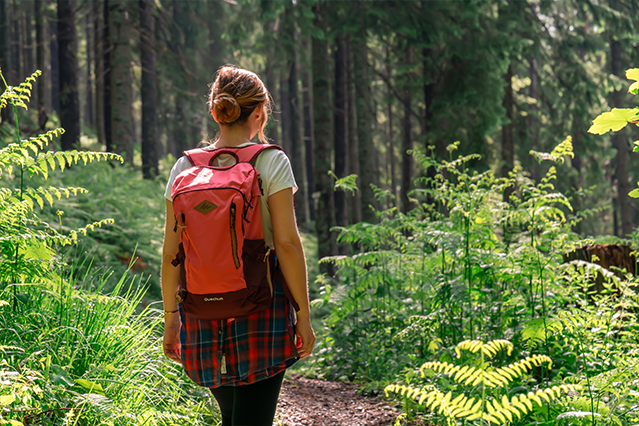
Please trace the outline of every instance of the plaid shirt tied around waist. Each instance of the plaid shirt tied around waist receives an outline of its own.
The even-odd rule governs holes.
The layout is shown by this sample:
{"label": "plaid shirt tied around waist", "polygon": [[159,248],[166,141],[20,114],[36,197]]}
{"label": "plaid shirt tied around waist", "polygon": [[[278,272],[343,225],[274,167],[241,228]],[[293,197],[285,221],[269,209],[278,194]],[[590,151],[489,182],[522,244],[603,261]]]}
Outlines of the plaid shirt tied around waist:
{"label": "plaid shirt tied around waist", "polygon": [[[272,273],[272,281],[274,285],[273,302],[268,309],[244,317],[240,317],[230,320],[201,320],[186,316],[180,303],[181,328],[180,333],[180,344],[182,364],[188,376],[197,384],[204,387],[215,388],[227,385],[241,385],[250,384],[277,374],[289,367],[300,358],[295,346],[294,317],[293,310],[282,289],[277,273]],[[274,254],[270,258],[272,272],[280,267]]]}

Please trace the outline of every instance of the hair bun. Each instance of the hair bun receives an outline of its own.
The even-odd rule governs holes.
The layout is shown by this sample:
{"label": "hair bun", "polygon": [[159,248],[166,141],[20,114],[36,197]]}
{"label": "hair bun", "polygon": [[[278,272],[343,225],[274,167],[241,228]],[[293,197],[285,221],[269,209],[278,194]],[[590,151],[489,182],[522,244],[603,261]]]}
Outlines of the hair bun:
{"label": "hair bun", "polygon": [[227,93],[220,93],[215,99],[213,103],[216,120],[219,124],[229,124],[237,120],[240,116],[241,112],[241,108],[238,102],[234,97]]}

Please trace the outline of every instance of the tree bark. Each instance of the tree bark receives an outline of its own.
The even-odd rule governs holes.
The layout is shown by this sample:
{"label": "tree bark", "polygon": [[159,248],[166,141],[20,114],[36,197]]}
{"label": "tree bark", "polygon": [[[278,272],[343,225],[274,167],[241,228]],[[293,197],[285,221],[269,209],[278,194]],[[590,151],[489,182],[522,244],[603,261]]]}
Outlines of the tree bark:
{"label": "tree bark", "polygon": [[[351,39],[349,36],[346,41],[347,59],[347,89],[348,133],[349,173],[357,175],[357,187],[361,188],[359,148],[358,143],[357,124],[356,93],[354,79],[353,52]],[[350,223],[360,223],[362,220],[362,207],[361,190],[357,190],[351,195],[350,206]]]}
{"label": "tree bark", "polygon": [[397,188],[397,183],[395,165],[396,165],[395,146],[394,136],[393,115],[393,108],[394,95],[392,94],[391,79],[390,48],[387,44],[385,48],[386,62],[386,74],[388,78],[386,83],[387,89],[387,109],[388,131],[388,157],[391,192],[393,196],[393,204],[398,205],[399,195]]}
{"label": "tree bark", "polygon": [[371,184],[375,182],[376,169],[375,164],[377,153],[373,143],[372,132],[372,104],[367,60],[368,56],[368,50],[365,31],[363,26],[358,33],[353,36],[353,51],[354,73],[356,96],[357,126],[361,178],[362,218],[364,222],[372,223],[376,222],[375,211],[370,208],[377,205]]}
{"label": "tree bark", "polygon": [[312,70],[308,65],[309,61],[308,54],[309,52],[308,39],[305,38],[302,45],[302,49],[305,59],[303,63],[307,64],[304,68],[302,79],[303,107],[304,131],[305,156],[306,166],[307,188],[307,201],[309,205],[310,221],[315,220],[315,209],[313,197],[314,189],[314,170],[315,166],[314,151],[314,134],[313,111],[312,88]]}
{"label": "tree bark", "polygon": [[[617,150],[616,158],[617,192],[620,221],[620,237],[626,237],[633,231],[633,226],[628,194],[631,190],[627,168],[629,153],[627,137],[624,131],[617,131],[613,135],[614,146]],[[624,78],[623,72],[621,54],[621,42],[612,38],[610,42],[612,74]],[[621,91],[614,91],[612,94],[612,106],[617,108],[622,106],[622,95]]]}
{"label": "tree bark", "polygon": [[[342,178],[347,175],[348,154],[347,145],[347,131],[348,125],[347,116],[347,75],[346,52],[345,44],[342,36],[337,35],[335,39],[336,47],[334,51],[334,65],[335,77],[334,90],[335,90],[333,115],[334,133],[333,131],[335,175],[339,178]],[[337,226],[346,226],[348,222],[346,199],[345,192],[341,190],[334,191],[335,203],[335,222]],[[346,247],[340,247],[341,252]]]}
{"label": "tree bark", "polygon": [[99,143],[106,147],[105,124],[105,115],[104,111],[105,101],[104,97],[106,96],[105,87],[105,78],[104,51],[106,42],[105,39],[105,23],[101,12],[105,9],[100,3],[93,3],[93,9],[94,29],[95,33],[94,37],[95,83],[95,108],[96,130]]}
{"label": "tree bark", "polygon": [[[502,125],[501,156],[501,176],[507,178],[509,173],[514,169],[514,124],[513,115],[514,101],[512,85],[513,69],[512,63],[509,63],[507,72],[504,76],[505,88],[503,102],[503,106],[506,112],[506,118],[507,122]],[[504,189],[503,199],[506,203],[509,201],[510,196],[515,189],[511,187]]]}
{"label": "tree bark", "polygon": [[[316,215],[316,231],[318,243],[318,255],[320,259],[335,253],[335,249],[330,233],[330,229],[333,225],[334,199],[332,195],[332,183],[328,172],[331,167],[331,126],[329,89],[328,46],[325,36],[315,35],[312,39],[313,98],[313,106],[316,168],[315,166],[315,191],[318,195]],[[314,6],[315,14],[314,25],[317,31],[326,34],[327,29],[325,3],[319,2]],[[334,271],[332,265],[321,263],[320,267],[322,272],[332,275]]]}
{"label": "tree bark", "polygon": [[[6,80],[9,77],[11,68],[10,47],[10,27],[8,7],[8,0],[0,0],[0,67]],[[0,110],[0,119],[2,123],[6,122],[10,124],[12,120],[12,108],[6,107]]]}
{"label": "tree bark", "polygon": [[57,36],[59,45],[58,56],[60,67],[60,122],[65,131],[61,138],[62,151],[79,148],[80,128],[80,110],[78,88],[78,63],[76,54],[77,50],[77,34],[75,24],[75,9],[79,3],[73,0],[58,0]]}
{"label": "tree bark", "polygon": [[[305,146],[303,142],[303,134],[301,108],[299,90],[299,78],[297,53],[298,37],[295,21],[291,18],[288,27],[290,43],[289,54],[289,68],[288,89],[290,98],[291,120],[292,163],[293,169],[297,182],[299,188],[295,195],[296,213],[298,222],[303,229],[308,229],[309,223],[309,205],[307,197]],[[294,13],[291,9],[290,14]]]}
{"label": "tree bark", "polygon": [[7,82],[11,85],[18,85],[24,80],[22,73],[20,49],[20,14],[18,9],[17,0],[13,0],[10,24],[11,30],[10,35],[11,69],[10,80]]}
{"label": "tree bark", "polygon": [[[39,70],[44,71],[45,69],[44,31],[44,23],[43,8],[44,2],[40,1],[35,2],[35,17],[36,23],[35,27],[36,33],[36,65]],[[44,131],[48,118],[45,100],[46,96],[45,95],[45,77],[44,75],[37,79],[37,93],[38,127],[40,131]]]}
{"label": "tree bark", "polygon": [[[412,80],[410,72],[406,76],[404,98],[403,100],[404,112],[402,120],[402,166],[401,187],[400,200],[401,198],[400,208],[403,213],[407,213],[413,206],[409,200],[408,193],[410,190],[413,177],[413,156],[407,152],[413,149],[412,116]],[[412,48],[408,47],[406,51],[405,66],[409,68],[413,61],[412,54]]]}
{"label": "tree bark", "polygon": [[129,16],[127,2],[114,1],[109,3],[109,17],[110,43],[112,47],[110,80],[112,104],[111,109],[111,117],[112,133],[115,151],[120,154],[124,155],[126,161],[133,167],[133,156],[134,140],[132,104],[132,79],[130,70],[131,54],[131,30],[133,23]]}
{"label": "tree bark", "polygon": [[51,89],[51,109],[56,112],[56,113],[59,118],[61,114],[60,101],[60,77],[59,56],[58,31],[58,24],[54,21],[49,21],[50,49],[50,61],[51,69],[50,73]]}
{"label": "tree bark", "polygon": [[281,145],[288,155],[292,155],[292,126],[291,128],[292,117],[291,104],[288,81],[288,76],[290,73],[290,67],[288,66],[280,73],[279,88],[280,88],[279,93],[281,113],[280,115],[281,135]]}
{"label": "tree bark", "polygon": [[34,9],[35,5],[27,4],[29,11],[24,15],[23,28],[25,37],[24,38],[25,43],[23,51],[24,53],[24,63],[25,69],[23,79],[30,75],[35,71],[34,60],[33,26],[32,19],[34,16]]}
{"label": "tree bark", "polygon": [[93,5],[89,3],[85,18],[86,50],[87,59],[86,62],[87,69],[86,70],[86,96],[84,112],[84,122],[87,127],[94,126],[93,94],[94,87],[93,78],[92,67],[94,63],[93,58],[93,50],[92,35],[94,34],[93,27],[93,23],[91,11]]}
{"label": "tree bark", "polygon": [[[527,121],[528,134],[527,136],[529,145],[534,149],[538,149],[538,140],[539,130],[537,122],[537,112],[538,108],[536,103],[532,103],[530,106],[530,112]],[[529,98],[537,100],[537,91],[538,84],[537,73],[537,58],[533,56],[529,60],[529,71],[531,82],[529,89]],[[541,177],[536,163],[534,161],[530,168],[532,180],[539,181]]]}
{"label": "tree bark", "polygon": [[157,149],[157,118],[156,107],[157,103],[156,82],[156,60],[154,48],[155,20],[153,13],[154,2],[150,0],[139,0],[140,18],[140,54],[142,73],[141,90],[142,112],[142,143],[141,147],[142,157],[142,170],[144,179],[153,179],[159,175]]}

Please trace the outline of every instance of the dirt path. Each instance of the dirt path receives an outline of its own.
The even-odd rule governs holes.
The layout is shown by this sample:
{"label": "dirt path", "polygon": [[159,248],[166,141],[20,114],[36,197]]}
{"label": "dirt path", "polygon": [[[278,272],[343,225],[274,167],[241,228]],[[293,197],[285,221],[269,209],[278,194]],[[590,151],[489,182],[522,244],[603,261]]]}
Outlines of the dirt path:
{"label": "dirt path", "polygon": [[280,425],[287,426],[385,426],[392,425],[401,412],[393,408],[383,396],[377,397],[366,397],[358,394],[356,385],[348,383],[336,382],[309,379],[295,374],[287,374],[281,392],[276,417]]}

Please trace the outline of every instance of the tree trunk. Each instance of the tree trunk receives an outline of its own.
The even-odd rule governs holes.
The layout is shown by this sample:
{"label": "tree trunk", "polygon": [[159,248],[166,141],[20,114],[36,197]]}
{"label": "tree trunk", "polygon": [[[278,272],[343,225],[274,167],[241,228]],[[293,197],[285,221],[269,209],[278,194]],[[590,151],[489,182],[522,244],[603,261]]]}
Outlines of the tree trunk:
{"label": "tree trunk", "polygon": [[[620,217],[620,237],[626,237],[633,231],[633,226],[628,194],[631,190],[627,169],[628,163],[629,151],[627,141],[627,137],[624,131],[618,131],[613,134],[614,147],[617,149],[616,159],[617,190],[618,202]],[[612,38],[610,42],[611,56],[611,63],[612,73],[620,78],[624,78],[621,55],[621,42]],[[612,106],[618,108],[622,106],[622,95],[621,91],[614,91],[612,95]]]}
{"label": "tree trunk", "polygon": [[113,142],[112,121],[112,109],[111,60],[112,45],[111,40],[110,10],[112,0],[105,0],[103,12],[103,46],[102,50],[103,60],[103,89],[104,93],[103,97],[104,101],[103,108],[103,120],[105,144],[107,152],[116,152],[117,150]]}
{"label": "tree trunk", "polygon": [[156,107],[157,103],[156,82],[156,60],[154,48],[155,20],[153,13],[154,2],[150,0],[139,0],[140,18],[140,55],[142,72],[141,87],[142,115],[142,142],[141,149],[143,178],[148,179],[153,179],[159,175],[157,149],[157,118]]}
{"label": "tree trunk", "polygon": [[171,47],[173,51],[175,64],[171,71],[171,77],[175,86],[181,89],[175,92],[174,97],[174,119],[171,124],[172,144],[172,152],[178,158],[183,155],[183,151],[187,150],[193,147],[189,142],[188,103],[188,95],[185,93],[188,86],[188,78],[185,71],[178,61],[185,61],[185,44],[188,30],[189,16],[187,9],[188,5],[186,2],[173,2],[173,19],[171,39]]}
{"label": "tree trunk", "polygon": [[105,94],[104,81],[105,81],[104,52],[105,41],[104,36],[105,26],[100,11],[104,9],[100,3],[94,3],[92,8],[93,12],[94,28],[94,48],[95,91],[96,95],[94,99],[95,107],[95,114],[96,132],[100,145],[106,146],[104,108],[105,103],[104,98]]}
{"label": "tree trunk", "polygon": [[[44,36],[44,21],[43,10],[44,2],[40,1],[35,2],[36,36],[36,65],[39,70],[45,70],[45,63]],[[48,117],[45,100],[46,96],[45,95],[45,77],[43,76],[37,79],[37,93],[38,127],[40,131],[44,131]]]}
{"label": "tree trunk", "polygon": [[[332,195],[332,182],[328,172],[331,167],[331,128],[329,88],[328,49],[327,41],[324,36],[327,30],[325,11],[326,4],[321,2],[314,5],[315,15],[314,25],[317,32],[324,32],[320,37],[316,34],[312,39],[313,98],[314,134],[315,142],[315,192],[319,194],[316,213],[316,231],[318,243],[318,255],[320,259],[335,253],[335,249],[330,233],[330,229],[333,225],[334,199]],[[320,267],[322,272],[332,275],[334,271],[332,265],[321,263]]]}
{"label": "tree trunk", "polygon": [[376,222],[376,216],[371,206],[375,208],[377,204],[371,184],[375,182],[375,176],[377,172],[375,161],[377,154],[373,143],[372,132],[372,104],[367,60],[368,56],[368,50],[365,31],[363,27],[353,38],[353,51],[354,73],[356,96],[357,126],[361,179],[360,187],[362,200],[362,221],[370,223]]}
{"label": "tree trunk", "polygon": [[[528,143],[532,149],[539,149],[538,144],[538,140],[539,130],[537,122],[537,112],[538,108],[536,102],[529,105],[530,111],[527,121],[528,135],[527,134]],[[531,82],[529,89],[529,98],[537,100],[537,91],[538,84],[537,73],[537,58],[533,56],[529,60],[529,71]],[[531,176],[534,181],[539,181],[541,177],[536,162],[533,162],[530,167]]]}
{"label": "tree trunk", "polygon": [[[345,44],[342,36],[337,35],[335,39],[336,47],[334,51],[334,63],[335,77],[334,90],[335,90],[333,115],[334,133],[333,131],[335,175],[339,178],[342,178],[347,175],[348,154],[347,145],[347,130],[348,126],[347,117],[347,69]],[[337,226],[346,226],[348,222],[346,199],[345,192],[341,190],[334,191],[335,203],[335,222]],[[344,251],[346,247],[342,245],[340,252]]]}
{"label": "tree trunk", "polygon": [[[265,39],[267,52],[265,60],[265,83],[270,93],[273,104],[273,114],[267,128],[267,136],[271,142],[283,146],[282,139],[280,135],[280,122],[279,113],[281,106],[278,90],[279,84],[278,77],[280,73],[279,65],[280,61],[277,56],[278,45],[277,36],[277,30],[278,20],[272,18],[264,24],[268,31],[269,37]],[[260,3],[263,13],[271,5],[271,1],[262,0]]]}
{"label": "tree trunk", "polygon": [[[289,36],[291,42],[289,52],[289,69],[288,88],[290,99],[291,120],[292,166],[299,188],[295,195],[296,213],[298,222],[303,229],[308,229],[309,223],[309,205],[307,195],[305,145],[302,143],[303,139],[303,122],[301,112],[301,108],[299,90],[299,80],[297,51],[298,39],[295,21],[291,19],[288,26]],[[290,14],[294,13],[291,9]]]}
{"label": "tree trunk", "polygon": [[[581,151],[582,140],[583,134],[581,130],[581,122],[575,118],[573,126],[574,131],[573,144],[573,150],[574,156],[572,159],[571,164],[577,173],[577,174],[572,183],[572,188],[574,197],[572,202],[573,212],[576,215],[581,209],[581,200],[578,192],[583,186],[582,162],[580,153]],[[575,226],[574,231],[580,235],[582,231],[582,223],[578,222]]]}
{"label": "tree trunk", "polygon": [[288,82],[288,76],[290,73],[290,66],[287,66],[280,74],[279,86],[280,90],[279,91],[281,114],[280,118],[281,132],[281,145],[286,153],[291,156],[292,154],[292,136],[291,134],[292,130],[291,123],[292,119],[291,103]]}
{"label": "tree trunk", "polygon": [[395,148],[393,118],[393,106],[394,96],[392,92],[391,79],[390,46],[389,48],[388,44],[385,48],[386,64],[386,74],[388,79],[386,83],[387,89],[387,109],[388,131],[388,157],[391,193],[393,196],[393,204],[397,206],[399,198],[399,193],[397,189],[397,183],[395,166],[396,164]]}
{"label": "tree trunk", "polygon": [[[6,80],[9,77],[11,68],[10,49],[10,27],[9,14],[7,0],[0,0],[0,67]],[[0,111],[0,119],[2,123],[8,122],[10,126],[12,119],[12,108],[7,106]],[[1,91],[5,91],[3,86]],[[13,84],[12,82],[8,82],[9,84]]]}
{"label": "tree trunk", "polygon": [[77,50],[77,34],[75,24],[75,9],[79,4],[73,0],[58,0],[57,30],[57,37],[59,46],[58,57],[60,68],[59,78],[60,88],[60,119],[61,127],[65,129],[65,133],[61,137],[62,150],[71,150],[79,147],[80,129],[80,115],[78,85],[78,63],[76,54]]}
{"label": "tree trunk", "polygon": [[24,77],[22,76],[20,48],[21,48],[20,41],[20,14],[18,9],[17,0],[13,0],[10,24],[11,28],[10,39],[11,46],[10,48],[12,69],[11,67],[10,80],[7,82],[11,85],[17,85],[24,81]]}
{"label": "tree trunk", "polygon": [[[358,144],[357,123],[356,98],[356,93],[354,79],[353,54],[352,43],[349,36],[346,41],[347,59],[347,87],[348,135],[349,173],[357,175],[357,182],[358,188],[361,188],[359,148]],[[362,208],[361,189],[353,193],[350,197],[350,223],[360,223],[362,220]]]}
{"label": "tree trunk", "polygon": [[[402,120],[402,162],[401,191],[400,196],[401,200],[400,207],[402,212],[406,213],[413,208],[412,204],[409,200],[408,193],[410,190],[413,177],[413,156],[407,152],[413,149],[412,116],[412,80],[410,72],[405,76],[405,80],[406,87],[403,100],[404,112]],[[410,67],[413,60],[411,46],[406,49],[405,67]]]}
{"label": "tree trunk", "polygon": [[[502,124],[501,159],[501,177],[507,178],[509,173],[514,169],[514,124],[513,115],[514,101],[512,85],[513,71],[513,64],[509,63],[507,72],[504,76],[505,88],[503,101],[503,105],[506,112],[506,123]],[[506,203],[509,201],[510,196],[515,189],[511,187],[504,189],[503,199]]]}
{"label": "tree trunk", "polygon": [[111,64],[110,80],[112,105],[111,106],[111,115],[112,133],[115,151],[124,156],[129,165],[133,167],[134,132],[133,128],[132,93],[132,80],[130,68],[131,56],[131,30],[133,23],[129,16],[127,2],[114,1],[109,4],[109,22],[111,53]]}
{"label": "tree trunk", "polygon": [[50,45],[50,61],[51,69],[50,73],[51,77],[51,109],[56,112],[56,113],[59,118],[61,114],[60,103],[60,74],[59,59],[58,28],[58,24],[54,21],[49,21]]}
{"label": "tree trunk", "polygon": [[270,141],[279,145],[282,145],[282,139],[280,135],[280,121],[278,112],[281,107],[279,100],[278,89],[278,82],[277,77],[279,73],[276,67],[277,60],[276,62],[270,53],[266,59],[265,81],[264,81],[271,96],[273,104],[273,115],[269,121],[267,128],[267,136]]}
{"label": "tree trunk", "polygon": [[314,170],[315,166],[314,157],[314,134],[313,115],[312,84],[312,74],[311,69],[308,64],[310,59],[308,54],[309,52],[308,39],[304,38],[303,45],[304,59],[303,63],[306,64],[302,77],[303,108],[305,153],[307,185],[307,201],[309,205],[310,221],[315,220],[315,209],[313,197],[314,189]]}
{"label": "tree trunk", "polygon": [[29,74],[30,75],[35,71],[34,60],[33,26],[32,20],[34,16],[34,9],[32,8],[36,6],[26,3],[29,10],[24,17],[23,26],[25,37],[24,39],[25,43],[23,51],[24,55],[25,75],[22,77],[26,78]]}
{"label": "tree trunk", "polygon": [[86,96],[84,112],[84,122],[87,127],[94,126],[93,94],[94,87],[93,78],[92,67],[94,63],[93,58],[93,50],[92,35],[94,34],[93,27],[93,23],[91,11],[93,7],[90,3],[86,12],[85,23],[86,45],[86,53],[87,57],[86,64]]}

